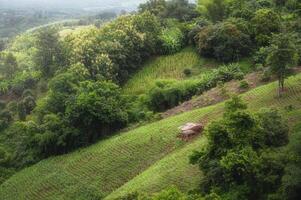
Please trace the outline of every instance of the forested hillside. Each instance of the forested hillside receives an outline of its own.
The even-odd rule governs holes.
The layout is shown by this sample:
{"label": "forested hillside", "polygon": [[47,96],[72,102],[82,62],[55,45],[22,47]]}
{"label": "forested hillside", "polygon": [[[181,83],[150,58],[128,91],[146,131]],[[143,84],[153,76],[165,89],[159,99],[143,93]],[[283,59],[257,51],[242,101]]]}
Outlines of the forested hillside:
{"label": "forested hillside", "polygon": [[[67,27],[53,24],[21,34],[1,48],[0,57],[0,197],[4,199],[84,199],[165,200],[274,199],[297,199],[301,194],[300,155],[301,83],[300,75],[301,55],[301,0],[223,0],[199,1],[195,4],[185,0],[150,0],[139,6],[137,11],[129,14],[123,13],[117,19],[95,24],[94,18],[86,18],[84,25]],[[204,128],[202,133],[188,140],[181,137],[178,127],[188,122],[200,123]],[[169,110],[194,99],[200,100],[198,108],[191,106],[187,111],[183,105],[180,115]],[[115,18],[107,13],[104,17]]]}

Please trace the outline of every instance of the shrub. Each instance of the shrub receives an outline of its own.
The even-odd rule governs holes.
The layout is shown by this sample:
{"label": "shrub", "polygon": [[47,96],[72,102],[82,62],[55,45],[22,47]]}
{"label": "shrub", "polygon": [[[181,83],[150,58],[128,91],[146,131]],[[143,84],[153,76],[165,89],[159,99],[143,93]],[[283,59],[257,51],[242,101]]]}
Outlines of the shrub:
{"label": "shrub", "polygon": [[22,101],[22,103],[24,107],[26,115],[30,114],[33,109],[34,109],[36,105],[35,98],[32,96],[26,96]]}
{"label": "shrub", "polygon": [[196,44],[195,43],[195,36],[205,27],[209,25],[210,25],[210,23],[207,19],[203,18],[199,18],[201,19],[197,19],[197,20],[194,27],[190,30],[187,36],[190,43]]}
{"label": "shrub", "polygon": [[7,110],[1,110],[0,113],[0,131],[1,131],[8,127],[11,122],[13,119],[12,114]]}
{"label": "shrub", "polygon": [[17,106],[18,106],[16,101],[13,100],[11,101],[7,104],[7,108],[12,114],[16,114],[17,110]]}
{"label": "shrub", "polygon": [[191,69],[190,69],[187,68],[183,70],[183,72],[185,75],[186,76],[190,76],[192,73]]}
{"label": "shrub", "polygon": [[269,52],[269,48],[265,47],[261,47],[255,54],[253,57],[253,60],[255,64],[260,64],[264,66],[266,65],[266,60],[268,56]]}
{"label": "shrub", "polygon": [[170,54],[178,52],[183,47],[185,38],[184,35],[180,29],[176,27],[171,27],[173,28],[167,28],[163,30],[159,37],[160,39],[161,44],[162,48],[162,53],[165,54]]}
{"label": "shrub", "polygon": [[6,108],[6,102],[2,100],[0,100],[0,111]]}
{"label": "shrub", "polygon": [[22,98],[29,97],[27,96],[32,96],[33,98],[34,95],[32,90],[28,89],[27,89],[23,91]]}
{"label": "shrub", "polygon": [[239,88],[242,89],[248,89],[249,87],[249,85],[247,81],[244,80],[240,81],[240,83]]}

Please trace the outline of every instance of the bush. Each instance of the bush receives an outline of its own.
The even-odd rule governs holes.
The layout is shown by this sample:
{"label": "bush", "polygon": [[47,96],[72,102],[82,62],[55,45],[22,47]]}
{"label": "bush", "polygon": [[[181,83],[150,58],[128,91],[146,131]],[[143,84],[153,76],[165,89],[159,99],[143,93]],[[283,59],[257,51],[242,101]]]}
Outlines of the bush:
{"label": "bush", "polygon": [[165,54],[170,54],[175,53],[181,50],[184,45],[184,41],[185,39],[184,35],[180,29],[176,27],[171,27],[173,28],[167,28],[163,30],[159,37],[162,48],[162,53]]}
{"label": "bush", "polygon": [[192,73],[191,69],[190,69],[187,68],[183,70],[183,72],[185,75],[186,76],[190,76]]}
{"label": "bush", "polygon": [[240,81],[240,83],[239,88],[242,89],[248,89],[249,87],[249,85],[247,81],[244,80]]}
{"label": "bush", "polygon": [[0,100],[0,111],[1,111],[6,108],[6,102],[2,100]]}
{"label": "bush", "polygon": [[33,97],[34,95],[32,90],[28,89],[27,89],[23,91],[22,98],[25,98],[29,96]]}
{"label": "bush", "polygon": [[253,57],[253,60],[255,64],[262,64],[260,65],[264,66],[266,65],[266,61],[269,53],[269,48],[265,47],[261,47],[255,54]]}
{"label": "bush", "polygon": [[12,122],[13,118],[12,114],[7,110],[0,110],[0,131],[1,131],[8,127],[11,122]]}
{"label": "bush", "polygon": [[195,38],[198,33],[205,27],[209,25],[210,25],[210,23],[207,19],[203,18],[199,18],[198,20],[197,18],[195,25],[189,32],[187,36],[190,43],[196,44],[195,43]]}

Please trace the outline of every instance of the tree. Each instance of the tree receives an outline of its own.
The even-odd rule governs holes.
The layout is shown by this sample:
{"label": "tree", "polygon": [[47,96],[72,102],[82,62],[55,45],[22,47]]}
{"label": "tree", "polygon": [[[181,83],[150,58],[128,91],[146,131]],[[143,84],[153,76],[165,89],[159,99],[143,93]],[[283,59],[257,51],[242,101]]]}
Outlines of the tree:
{"label": "tree", "polygon": [[37,68],[41,71],[44,77],[51,77],[57,68],[60,63],[63,62],[61,46],[59,39],[58,31],[54,28],[50,27],[51,28],[43,28],[38,31],[36,37],[36,42],[37,52],[35,58],[35,64]]}
{"label": "tree", "polygon": [[13,118],[12,114],[11,113],[11,112],[6,109],[0,109],[0,131],[1,131],[8,127],[11,122],[12,122]]}
{"label": "tree", "polygon": [[165,15],[166,18],[173,18],[177,19],[181,21],[189,21],[198,16],[198,14],[196,11],[196,5],[191,3],[190,4],[188,0],[171,0],[166,2],[166,6]]}
{"label": "tree", "polygon": [[272,40],[271,45],[269,48],[269,53],[267,58],[267,62],[270,67],[271,71],[277,76],[278,80],[278,95],[281,96],[281,92],[285,91],[284,90],[284,84],[285,80],[289,73],[289,67],[293,65],[297,62],[297,52],[294,41],[294,35],[286,33],[280,33],[282,34],[274,35]]}
{"label": "tree", "polygon": [[196,5],[188,2],[190,1],[186,0],[171,0],[167,1],[163,0],[150,0],[143,4],[140,4],[139,9],[140,13],[147,11],[159,17],[160,19],[165,18],[173,18],[177,19],[181,21],[188,21],[198,16],[198,14],[195,10]]}
{"label": "tree", "polygon": [[[207,130],[208,144],[199,152],[194,152],[189,159],[193,163],[198,164],[204,175],[201,185],[201,190],[204,195],[210,195],[213,190],[223,199],[266,199],[268,195],[274,193],[280,187],[281,179],[284,173],[285,155],[282,149],[278,148],[288,144],[288,139],[279,144],[279,141],[288,136],[288,130],[286,126],[282,127],[283,121],[276,111],[266,110],[257,115],[248,112],[245,105],[240,98],[237,97],[227,102],[225,112],[222,119],[211,123]],[[277,123],[282,124],[276,128],[270,126]],[[271,135],[276,138],[271,139]]]}
{"label": "tree", "polygon": [[256,41],[258,46],[266,46],[269,44],[272,34],[272,33],[276,33],[280,31],[280,27],[281,21],[280,17],[277,13],[270,9],[260,9],[256,11],[255,15],[251,20],[254,29],[255,39]]}
{"label": "tree", "polygon": [[200,31],[195,37],[196,43],[198,50],[201,55],[209,57],[213,57],[221,61],[229,62],[237,60],[242,57],[248,55],[251,49],[251,43],[250,36],[246,33],[244,33],[245,29],[244,27],[236,24],[230,21],[226,21],[224,22],[218,23],[214,25],[210,25],[203,28]]}
{"label": "tree", "polygon": [[79,130],[73,127],[63,118],[55,114],[48,114],[44,116],[43,121],[39,126],[39,130],[35,136],[37,139],[37,145],[34,147],[38,150],[40,157],[49,157],[47,156],[62,154],[74,149],[82,145],[83,140],[80,136]]}
{"label": "tree", "polygon": [[0,39],[0,51],[3,51],[6,47],[6,41],[4,39]]}
{"label": "tree", "polygon": [[164,0],[150,0],[143,4],[140,4],[139,7],[139,12],[143,12],[148,11],[156,16],[161,17],[163,17],[165,13],[166,5],[166,1]]}
{"label": "tree", "polygon": [[84,81],[80,85],[74,97],[67,104],[66,113],[66,117],[72,126],[79,129],[83,135],[80,136],[87,142],[85,143],[90,143],[103,136],[110,135],[113,131],[123,127],[127,123],[128,117],[127,113],[125,100],[118,86],[110,82],[96,81],[98,82]]}
{"label": "tree", "polygon": [[0,61],[0,67],[1,73],[2,73],[8,78],[12,78],[13,76],[16,72],[18,68],[18,64],[15,56],[10,52],[8,53],[2,53],[4,54],[0,55],[0,59],[2,62]]}
{"label": "tree", "polygon": [[[210,19],[215,22],[224,20],[226,9],[224,0],[214,0],[206,6],[207,8],[207,12]],[[201,0],[198,2],[202,2]]]}

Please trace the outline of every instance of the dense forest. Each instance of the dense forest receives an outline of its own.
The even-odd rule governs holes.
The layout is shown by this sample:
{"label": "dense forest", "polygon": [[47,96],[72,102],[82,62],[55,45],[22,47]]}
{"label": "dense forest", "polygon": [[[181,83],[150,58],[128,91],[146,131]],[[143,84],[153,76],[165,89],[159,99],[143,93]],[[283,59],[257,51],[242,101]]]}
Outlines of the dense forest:
{"label": "dense forest", "polygon": [[[241,90],[250,87],[244,78],[248,73],[258,72],[263,83],[277,80],[277,92],[274,97],[280,99],[287,94],[286,79],[298,72],[297,66],[301,66],[301,0],[201,0],[195,3],[184,0],[150,0],[140,5],[136,13],[122,13],[119,17],[111,12],[84,18],[71,24],[72,30],[66,31],[68,24],[62,26],[54,24],[21,34],[8,41],[0,41],[0,185],[20,171],[50,157],[66,154],[112,137],[122,130],[161,120],[160,114],[209,91],[214,88],[220,88],[230,81],[239,81]],[[185,193],[176,187],[170,187],[153,195],[138,190],[118,199],[172,200],[265,199],[298,199],[301,194],[301,137],[300,127],[292,128],[278,108],[248,109],[248,105],[241,97],[228,95],[230,99],[223,106],[224,111],[221,117],[212,121],[205,129],[206,144],[186,156],[192,165],[198,166],[203,175],[198,187]],[[160,56],[174,55],[188,46],[196,50],[197,55],[218,64],[215,68],[196,74],[192,68],[186,66],[182,72],[183,80],[161,79],[148,89],[139,94],[132,92],[125,92],[124,88],[148,61]],[[0,13],[0,36],[4,37],[23,31],[28,27],[27,22],[33,27],[51,19],[52,13],[35,13],[27,19],[14,13],[5,11]],[[12,20],[19,22],[20,26],[4,29],[5,24],[12,25]],[[102,195],[95,194],[83,199],[102,199]],[[299,105],[289,105],[284,109],[290,111]],[[247,59],[250,64],[246,68],[242,63]]]}

